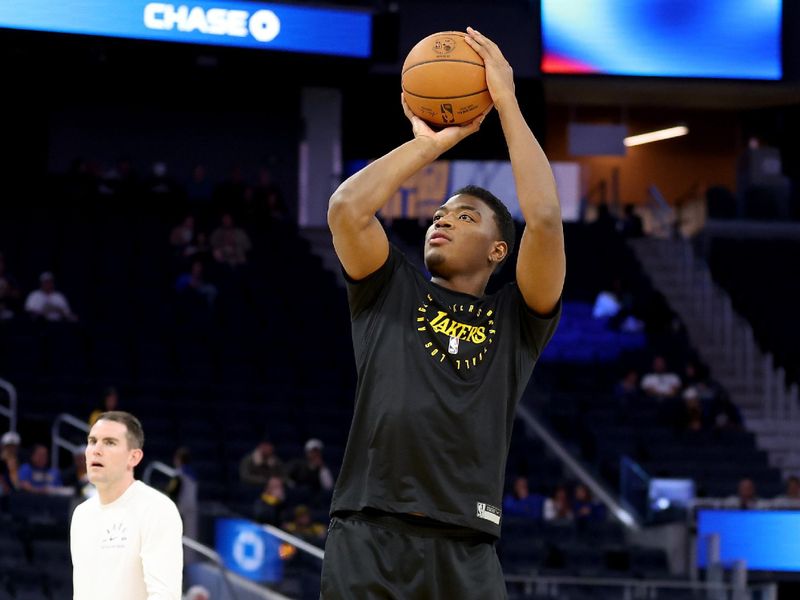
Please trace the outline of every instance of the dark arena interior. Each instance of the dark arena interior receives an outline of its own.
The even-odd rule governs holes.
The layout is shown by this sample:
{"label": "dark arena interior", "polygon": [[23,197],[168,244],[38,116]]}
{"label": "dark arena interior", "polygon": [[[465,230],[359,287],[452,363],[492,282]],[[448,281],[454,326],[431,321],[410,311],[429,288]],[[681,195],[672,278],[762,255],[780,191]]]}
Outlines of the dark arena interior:
{"label": "dark arena interior", "polygon": [[[568,0],[277,2],[210,0],[169,4],[130,0],[64,0],[52,14],[33,0],[0,10],[3,121],[0,152],[0,599],[59,600],[74,597],[69,525],[74,508],[93,494],[84,453],[89,426],[101,411],[122,409],[140,418],[146,439],[135,476],[175,500],[184,526],[184,599],[320,599],[320,578],[333,486],[345,455],[358,383],[345,279],[333,248],[326,218],[329,197],[346,177],[413,137],[400,103],[400,67],[411,46],[430,33],[475,27],[495,41],[512,66],[520,108],[553,167],[561,201],[567,268],[561,323],[539,358],[518,408],[505,469],[502,532],[496,546],[510,599],[794,600],[800,597],[800,319],[800,142],[800,2],[744,0],[737,12],[721,1]],[[484,185],[506,201],[522,233],[505,139],[495,111],[476,133],[407,182],[378,215],[391,243],[424,272],[422,245],[434,211],[464,182]],[[367,33],[332,22],[320,47],[281,47],[281,36],[306,31],[304,10],[361,16]],[[279,15],[282,32],[264,42],[264,29],[236,32],[231,18],[215,29],[213,9]],[[750,29],[767,41],[766,6],[774,13],[772,47],[750,45]],[[489,293],[515,279],[509,264],[489,280]],[[681,127],[679,135],[642,143],[629,137]],[[365,35],[363,56],[342,51],[356,35]],[[142,14],[154,37],[125,16]],[[314,31],[296,38],[312,44]]]}

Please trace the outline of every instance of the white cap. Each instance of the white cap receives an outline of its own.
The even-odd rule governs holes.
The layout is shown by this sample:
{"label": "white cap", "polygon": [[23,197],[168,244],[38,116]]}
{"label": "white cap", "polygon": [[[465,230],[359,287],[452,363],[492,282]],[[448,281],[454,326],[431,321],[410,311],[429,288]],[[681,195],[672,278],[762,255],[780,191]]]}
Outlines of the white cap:
{"label": "white cap", "polygon": [[307,441],[305,445],[305,452],[309,452],[314,449],[318,450],[322,450],[324,446],[321,440],[316,438],[312,438]]}
{"label": "white cap", "polygon": [[9,431],[4,434],[0,440],[0,445],[20,445],[21,439],[18,433],[13,431]]}

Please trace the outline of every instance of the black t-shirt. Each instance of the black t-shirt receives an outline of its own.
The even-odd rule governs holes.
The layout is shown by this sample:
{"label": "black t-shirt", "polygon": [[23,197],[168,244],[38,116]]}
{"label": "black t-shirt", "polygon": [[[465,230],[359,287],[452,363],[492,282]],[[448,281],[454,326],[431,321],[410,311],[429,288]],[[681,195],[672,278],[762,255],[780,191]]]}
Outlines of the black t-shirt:
{"label": "black t-shirt", "polygon": [[504,473],[516,407],[540,353],[553,334],[560,316],[560,304],[549,317],[536,315],[525,304],[516,284],[508,284],[497,293],[480,298],[448,290],[425,279],[393,245],[387,262],[377,271],[363,280],[347,282],[358,376],[355,411],[342,467],[333,495],[331,513],[368,508],[398,513],[420,513],[441,522],[472,528],[499,537]]}

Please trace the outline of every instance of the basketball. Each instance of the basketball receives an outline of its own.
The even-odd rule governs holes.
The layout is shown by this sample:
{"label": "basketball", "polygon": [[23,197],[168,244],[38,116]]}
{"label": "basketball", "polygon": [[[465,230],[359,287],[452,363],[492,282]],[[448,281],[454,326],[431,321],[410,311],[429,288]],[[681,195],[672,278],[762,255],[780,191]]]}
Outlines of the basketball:
{"label": "basketball", "polygon": [[483,58],[465,42],[466,33],[450,31],[432,34],[419,42],[412,48],[405,60],[402,69],[402,87],[405,100],[413,114],[429,123],[440,126],[452,126],[465,124],[481,114],[492,102],[487,88]]}

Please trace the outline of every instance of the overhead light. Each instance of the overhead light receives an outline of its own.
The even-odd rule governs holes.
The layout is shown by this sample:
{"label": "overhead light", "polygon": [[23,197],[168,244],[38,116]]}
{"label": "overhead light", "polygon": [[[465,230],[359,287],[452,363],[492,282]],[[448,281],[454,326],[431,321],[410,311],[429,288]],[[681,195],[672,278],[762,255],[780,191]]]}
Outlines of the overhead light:
{"label": "overhead light", "polygon": [[631,136],[625,137],[623,141],[625,146],[629,147],[654,142],[682,136],[686,135],[690,132],[687,126],[676,126],[668,128]]}

